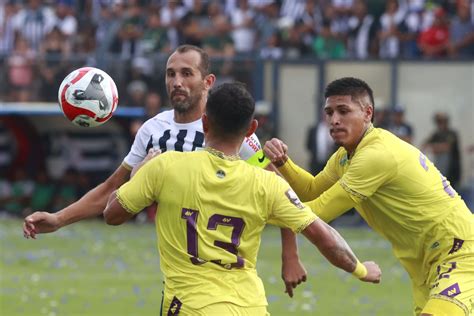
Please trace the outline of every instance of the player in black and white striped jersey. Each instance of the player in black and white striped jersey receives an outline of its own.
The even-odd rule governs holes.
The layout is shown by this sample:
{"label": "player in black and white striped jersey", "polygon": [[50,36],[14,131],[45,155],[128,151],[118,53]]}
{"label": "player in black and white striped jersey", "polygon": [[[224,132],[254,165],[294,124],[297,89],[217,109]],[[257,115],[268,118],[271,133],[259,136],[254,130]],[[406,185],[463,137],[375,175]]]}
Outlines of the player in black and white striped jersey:
{"label": "player in black and white striped jersey", "polygon": [[[165,151],[171,150],[188,151],[197,150],[204,147],[204,140],[202,128],[201,117],[206,105],[208,91],[212,88],[215,81],[215,75],[209,72],[209,59],[207,53],[195,46],[184,45],[177,48],[168,60],[167,65],[166,82],[167,90],[173,109],[159,114],[142,125],[137,134],[131,150],[122,163],[105,181],[87,193],[78,201],[55,213],[40,211],[34,213],[26,217],[23,226],[23,231],[26,238],[35,238],[36,234],[53,232],[65,226],[84,219],[101,215],[107,204],[107,197],[115,190],[129,179],[133,168],[139,165],[146,157],[150,149]],[[241,149],[242,158],[254,162],[251,164],[261,164],[267,162],[257,158],[264,158],[258,139],[254,135],[245,140]]]}
{"label": "player in black and white striped jersey", "polygon": [[[158,149],[162,152],[169,151],[193,151],[202,149],[204,146],[204,134],[201,119],[196,120],[188,123],[177,123],[174,119],[174,110],[169,110],[160,113],[154,117],[146,121],[139,130],[130,151],[124,160],[123,165],[130,170],[143,160],[151,148]],[[240,155],[243,160],[247,160],[255,155],[261,148],[259,138],[254,134],[244,140],[240,150]],[[265,166],[264,163],[260,166]]]}
{"label": "player in black and white striped jersey", "polygon": [[[65,226],[84,219],[101,215],[107,204],[107,199],[111,193],[127,181],[134,172],[138,168],[158,151],[178,150],[187,151],[197,150],[204,147],[203,129],[201,119],[205,109],[208,93],[216,79],[215,75],[209,72],[209,59],[207,53],[198,47],[189,45],[182,45],[169,57],[166,67],[166,86],[173,110],[163,112],[145,122],[138,131],[130,152],[125,158],[123,162],[109,178],[87,193],[79,200],[56,213],[42,212],[36,212],[26,217],[23,226],[24,238],[36,238],[36,234],[53,232]],[[287,252],[295,255],[283,259],[282,275],[286,286],[286,291],[291,297],[295,286],[306,280],[306,271],[298,259],[296,241],[285,244],[293,246]],[[249,137],[245,138],[240,150],[240,157],[251,164],[263,167],[270,162],[263,154],[258,140],[254,134]],[[154,150],[149,154],[150,149]]]}

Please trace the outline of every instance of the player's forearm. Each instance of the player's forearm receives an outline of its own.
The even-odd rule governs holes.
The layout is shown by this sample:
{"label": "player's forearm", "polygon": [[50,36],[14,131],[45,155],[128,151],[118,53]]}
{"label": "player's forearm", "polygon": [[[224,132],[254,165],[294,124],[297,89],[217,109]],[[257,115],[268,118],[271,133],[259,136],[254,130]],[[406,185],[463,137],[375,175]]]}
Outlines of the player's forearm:
{"label": "player's forearm", "polygon": [[356,257],[348,245],[338,232],[328,225],[318,219],[314,224],[311,225],[302,232],[319,250],[327,260],[335,266],[351,273],[354,271],[357,265],[358,261]]}
{"label": "player's forearm", "polygon": [[291,230],[286,228],[282,228],[281,230],[282,252],[282,259],[283,261],[294,258],[298,258],[298,250],[297,243],[296,234],[291,231]]}
{"label": "player's forearm", "polygon": [[288,182],[292,188],[296,193],[300,199],[304,202],[312,200],[316,198],[321,194],[328,188],[330,187],[331,183],[328,183],[320,173],[315,177],[305,170],[301,168],[289,159],[285,164],[278,168],[278,170]]}
{"label": "player's forearm", "polygon": [[60,227],[63,227],[81,220],[94,217],[101,215],[106,206],[108,198],[111,192],[113,192],[113,188],[109,187],[106,183],[103,183],[98,186],[87,193],[79,200],[58,212],[56,213],[57,219],[58,217]]}

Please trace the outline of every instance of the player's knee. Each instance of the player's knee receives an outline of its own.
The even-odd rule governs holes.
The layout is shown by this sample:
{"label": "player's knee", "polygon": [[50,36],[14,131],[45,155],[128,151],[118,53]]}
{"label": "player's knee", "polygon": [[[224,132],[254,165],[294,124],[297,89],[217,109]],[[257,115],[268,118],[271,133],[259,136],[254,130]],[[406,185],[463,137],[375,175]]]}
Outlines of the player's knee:
{"label": "player's knee", "polygon": [[466,316],[467,314],[465,310],[462,306],[460,302],[458,303],[453,300],[444,299],[440,298],[431,298],[427,303],[421,312],[420,316]]}

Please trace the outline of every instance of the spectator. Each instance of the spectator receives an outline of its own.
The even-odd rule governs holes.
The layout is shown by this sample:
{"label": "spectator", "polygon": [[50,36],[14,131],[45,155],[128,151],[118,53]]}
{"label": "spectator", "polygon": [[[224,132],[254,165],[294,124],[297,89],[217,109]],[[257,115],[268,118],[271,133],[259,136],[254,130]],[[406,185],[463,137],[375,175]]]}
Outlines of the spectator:
{"label": "spectator", "polygon": [[235,47],[232,39],[228,32],[230,26],[228,25],[226,17],[222,14],[221,14],[213,18],[214,31],[203,38],[203,49],[205,49],[211,58],[217,58],[222,62],[215,62],[214,66],[219,68],[211,71],[216,72],[218,80],[215,85],[232,80],[233,62],[232,60],[235,55]]}
{"label": "spectator", "polygon": [[43,101],[54,102],[57,100],[57,91],[62,80],[67,74],[64,68],[64,62],[71,52],[71,47],[68,45],[69,43],[64,35],[58,27],[54,27],[50,33],[46,35],[45,40],[41,43],[40,50],[39,75],[40,79],[40,85],[39,94]]}
{"label": "spectator", "polygon": [[46,34],[50,32],[54,26],[56,19],[54,11],[50,8],[42,5],[42,0],[28,0],[27,5],[18,12],[14,19],[15,21],[14,25],[15,31],[19,32],[28,42],[29,45],[34,52],[38,51],[40,44],[43,40]]}
{"label": "spectator", "polygon": [[420,34],[418,40],[418,44],[423,56],[431,58],[436,57],[446,56],[447,48],[449,41],[449,33],[448,22],[445,11],[441,8],[437,8],[434,13],[435,19],[432,26],[427,29]]}
{"label": "spectator", "polygon": [[305,8],[303,13],[296,23],[300,26],[299,28],[302,35],[304,45],[308,47],[312,47],[314,40],[321,29],[323,24],[323,14],[321,6],[317,0],[307,0],[305,4]]}
{"label": "spectator", "polygon": [[147,18],[146,28],[145,28],[142,36],[139,41],[139,55],[144,56],[151,57],[160,54],[164,55],[170,53],[171,50],[171,46],[167,30],[162,24],[160,18],[160,14],[157,12],[151,12]]}
{"label": "spectator", "polygon": [[367,6],[364,0],[355,0],[353,13],[348,22],[349,27],[348,48],[348,55],[353,58],[362,59],[366,59],[370,56],[375,56],[375,51],[374,42],[377,27],[373,17],[367,13]]}
{"label": "spectator", "polygon": [[413,130],[411,125],[405,122],[404,110],[401,106],[396,106],[391,112],[391,121],[389,127],[388,125],[388,130],[397,136],[401,139],[409,143],[412,143],[413,137]]}
{"label": "spectator", "polygon": [[127,86],[127,95],[126,99],[127,101],[127,105],[130,107],[141,107],[144,105],[145,101],[146,94],[148,90],[148,88],[145,82],[141,80],[135,80],[130,82]]}
{"label": "spectator", "polygon": [[272,2],[264,6],[260,7],[259,11],[260,13],[256,19],[256,24],[258,31],[258,40],[257,47],[261,48],[267,45],[269,38],[279,31],[278,25],[279,17],[279,6],[276,2]]}
{"label": "spectator", "polygon": [[66,37],[68,41],[77,34],[77,20],[74,14],[74,10],[73,5],[74,0],[57,0],[57,2],[55,5],[55,12],[56,16],[55,27],[58,27],[60,30]]}
{"label": "spectator", "polygon": [[325,21],[322,26],[320,30],[319,34],[314,40],[312,48],[316,56],[320,59],[337,59],[344,58],[346,54],[345,46],[343,41],[332,33],[329,22]]}
{"label": "spectator", "polygon": [[310,153],[310,168],[311,174],[315,175],[322,171],[328,160],[331,155],[335,152],[337,148],[334,142],[329,135],[329,127],[325,119],[325,113],[321,110],[320,118],[319,122],[315,125],[311,127],[308,131],[306,138],[306,148]]}
{"label": "spectator", "polygon": [[265,46],[261,48],[260,53],[260,57],[265,60],[268,59],[274,59],[276,60],[282,58],[284,53],[281,42],[281,37],[280,33],[276,31],[276,32],[269,37]]}
{"label": "spectator", "polygon": [[207,9],[204,4],[203,0],[194,0],[192,6],[190,6],[190,9],[182,19],[180,27],[181,35],[181,41],[188,44],[198,46],[202,46],[202,39],[205,33],[211,29],[211,25],[209,17],[207,15]]}
{"label": "spectator", "polygon": [[173,49],[178,46],[179,42],[180,42],[179,37],[178,30],[180,23],[181,19],[186,15],[187,9],[183,6],[179,5],[178,1],[172,0],[166,0],[166,5],[162,7],[160,12],[161,16],[161,21],[163,26],[168,29],[168,37],[170,41],[172,50]]}
{"label": "spectator", "polygon": [[14,22],[14,18],[17,11],[17,5],[12,1],[7,1],[6,3],[0,6],[0,55],[8,55],[13,49],[15,36],[14,27],[15,27]]}
{"label": "spectator", "polygon": [[253,52],[255,47],[256,33],[254,22],[255,17],[255,13],[249,5],[247,0],[239,0],[237,8],[232,12],[230,16],[232,25],[232,37],[235,45],[235,49],[237,54],[247,54]]}
{"label": "spectator", "polygon": [[388,129],[390,124],[390,110],[387,108],[381,108],[376,110],[374,117],[374,126],[377,127],[381,128]]}
{"label": "spectator", "polygon": [[431,152],[434,163],[443,175],[450,181],[452,186],[456,189],[458,187],[461,175],[461,163],[459,147],[458,133],[449,127],[449,116],[445,113],[439,112],[434,115],[433,118],[437,128],[426,141],[423,146],[423,149]]}
{"label": "spectator", "polygon": [[31,100],[35,73],[34,72],[34,62],[35,52],[30,47],[28,41],[19,34],[18,35],[15,40],[14,49],[12,53],[8,58],[7,62],[8,72],[8,81],[10,89],[10,101],[17,102],[26,102]]}
{"label": "spectator", "polygon": [[458,1],[457,8],[457,14],[452,20],[450,24],[450,42],[448,46],[448,52],[451,57],[470,57],[474,56],[474,23],[471,19],[469,4],[467,0]]}
{"label": "spectator", "polygon": [[112,45],[112,51],[119,54],[123,60],[127,60],[138,55],[138,45],[139,41],[142,36],[145,23],[145,19],[144,19],[141,6],[137,0],[133,1],[130,1],[126,10],[119,30]]}
{"label": "spectator", "polygon": [[162,104],[162,100],[160,94],[152,91],[146,95],[145,104],[145,120],[146,120],[155,116],[160,112],[161,112]]}
{"label": "spectator", "polygon": [[379,56],[382,58],[397,58],[400,53],[399,26],[403,21],[404,16],[404,12],[400,9],[398,4],[398,0],[388,0],[386,3],[386,7],[385,11],[380,18],[380,29],[377,35],[379,43]]}

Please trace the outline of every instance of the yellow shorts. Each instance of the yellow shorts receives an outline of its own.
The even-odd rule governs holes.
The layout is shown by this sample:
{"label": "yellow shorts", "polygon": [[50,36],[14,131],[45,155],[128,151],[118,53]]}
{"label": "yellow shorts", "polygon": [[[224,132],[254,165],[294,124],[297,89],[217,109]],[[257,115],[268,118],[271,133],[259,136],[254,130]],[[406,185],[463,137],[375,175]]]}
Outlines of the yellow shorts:
{"label": "yellow shorts", "polygon": [[429,283],[420,287],[414,287],[413,292],[415,304],[415,316],[423,313],[434,316],[443,315],[459,315],[474,316],[474,241],[464,241],[455,239],[453,243],[453,247],[445,257],[437,263],[433,265],[429,275]]}
{"label": "yellow shorts", "polygon": [[164,294],[163,298],[161,311],[160,315],[163,316],[231,316],[269,316],[266,306],[249,307],[241,306],[228,302],[222,302],[211,304],[199,309],[195,309],[182,303],[176,296],[170,297]]}

